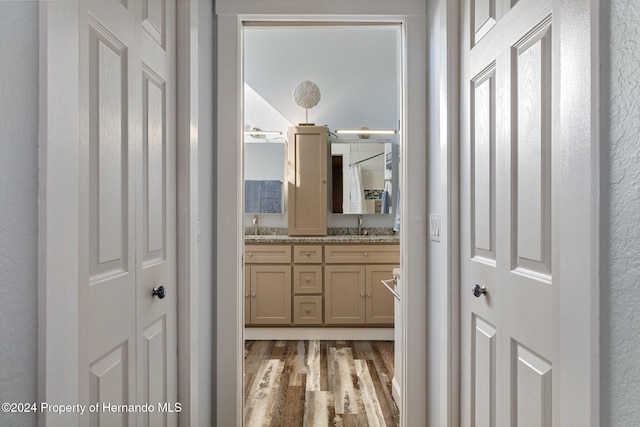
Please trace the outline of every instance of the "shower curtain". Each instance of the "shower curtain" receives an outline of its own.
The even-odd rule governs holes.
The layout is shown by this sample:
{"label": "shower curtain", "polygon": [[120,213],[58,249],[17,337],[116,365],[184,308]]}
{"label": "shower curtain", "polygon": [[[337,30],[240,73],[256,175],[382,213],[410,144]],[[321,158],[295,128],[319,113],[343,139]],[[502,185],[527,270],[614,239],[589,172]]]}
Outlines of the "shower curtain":
{"label": "shower curtain", "polygon": [[356,164],[350,166],[350,213],[355,214],[362,214],[366,213],[366,210],[364,202],[364,190],[362,184],[362,177],[360,165]]}

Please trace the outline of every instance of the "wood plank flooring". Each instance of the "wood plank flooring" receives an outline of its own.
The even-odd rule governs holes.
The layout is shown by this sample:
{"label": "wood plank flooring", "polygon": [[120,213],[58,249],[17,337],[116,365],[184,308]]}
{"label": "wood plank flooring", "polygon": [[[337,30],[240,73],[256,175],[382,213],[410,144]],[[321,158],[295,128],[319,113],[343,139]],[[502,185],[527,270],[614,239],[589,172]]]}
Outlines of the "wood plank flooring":
{"label": "wood plank flooring", "polygon": [[393,359],[393,341],[326,341],[311,340],[307,341],[245,341],[244,366],[244,427],[324,427],[331,426],[342,427],[369,426],[374,427],[399,426],[399,415],[397,407],[392,397]]}

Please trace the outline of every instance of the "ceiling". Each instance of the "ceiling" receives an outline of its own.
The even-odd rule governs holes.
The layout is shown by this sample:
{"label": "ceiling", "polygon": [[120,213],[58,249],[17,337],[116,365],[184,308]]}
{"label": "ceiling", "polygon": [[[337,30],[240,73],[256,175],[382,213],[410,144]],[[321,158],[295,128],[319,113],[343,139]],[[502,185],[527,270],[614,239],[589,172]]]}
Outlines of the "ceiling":
{"label": "ceiling", "polygon": [[288,124],[305,123],[305,110],[294,103],[292,92],[301,81],[309,80],[320,86],[321,98],[317,106],[309,110],[309,122],[327,126],[332,130],[340,128],[359,128],[365,126],[369,128],[397,129],[399,117],[400,41],[400,27],[395,25],[378,26],[244,27],[244,67],[245,85],[250,86],[245,97],[245,128],[256,126],[264,130],[283,130]]}

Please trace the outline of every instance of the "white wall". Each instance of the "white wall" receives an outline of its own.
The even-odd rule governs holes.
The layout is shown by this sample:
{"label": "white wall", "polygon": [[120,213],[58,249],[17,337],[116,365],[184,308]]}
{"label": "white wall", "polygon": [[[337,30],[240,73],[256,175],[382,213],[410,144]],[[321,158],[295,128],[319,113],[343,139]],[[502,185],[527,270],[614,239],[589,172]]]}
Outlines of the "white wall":
{"label": "white wall", "polygon": [[284,174],[285,168],[284,163],[285,155],[284,151],[285,143],[250,143],[245,145],[244,149],[245,159],[245,165],[244,174],[245,180],[279,180],[284,182]]}
{"label": "white wall", "polygon": [[[37,204],[38,174],[38,2],[16,1],[0,1],[0,236],[0,365],[0,402],[33,402],[37,400],[37,256],[38,208]],[[7,414],[0,411],[0,423],[3,427],[20,426],[36,426],[36,414]]]}
{"label": "white wall", "polygon": [[601,427],[624,427],[640,425],[640,316],[640,53],[640,4],[635,0],[611,0],[611,7],[602,10],[602,44],[601,49],[603,70],[601,78],[602,91],[601,192],[601,371]]}
{"label": "white wall", "polygon": [[215,380],[216,353],[214,349],[216,338],[215,318],[216,296],[214,282],[216,274],[215,257],[215,200],[213,188],[215,188],[215,133],[217,117],[215,103],[217,89],[214,83],[216,74],[217,57],[215,36],[216,32],[213,1],[209,0],[198,0],[198,49],[199,53],[198,66],[198,188],[199,245],[198,250],[198,314],[199,320],[198,353],[198,394],[199,404],[198,425],[204,426],[213,425],[216,411]]}
{"label": "white wall", "polygon": [[373,27],[303,28],[299,27],[281,28],[247,27],[244,32],[245,57],[244,61],[245,81],[251,87],[288,120],[293,123],[305,122],[305,110],[294,103],[292,92],[301,81],[310,80],[318,85],[322,96],[318,105],[309,110],[309,121],[316,124],[327,125],[331,130],[366,126],[370,128],[397,128],[398,112],[398,79],[399,71],[397,61],[399,37],[399,28],[395,26]]}

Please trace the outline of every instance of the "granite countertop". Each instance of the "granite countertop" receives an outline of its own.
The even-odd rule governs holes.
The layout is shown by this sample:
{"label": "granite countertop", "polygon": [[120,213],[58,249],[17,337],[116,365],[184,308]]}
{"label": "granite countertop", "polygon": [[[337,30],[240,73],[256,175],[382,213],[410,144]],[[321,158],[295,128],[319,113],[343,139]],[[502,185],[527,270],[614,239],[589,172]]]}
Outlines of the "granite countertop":
{"label": "granite countertop", "polygon": [[387,244],[399,243],[399,235],[338,235],[316,236],[299,236],[277,235],[245,235],[244,239],[245,243],[318,243],[316,244],[325,243],[389,243]]}

